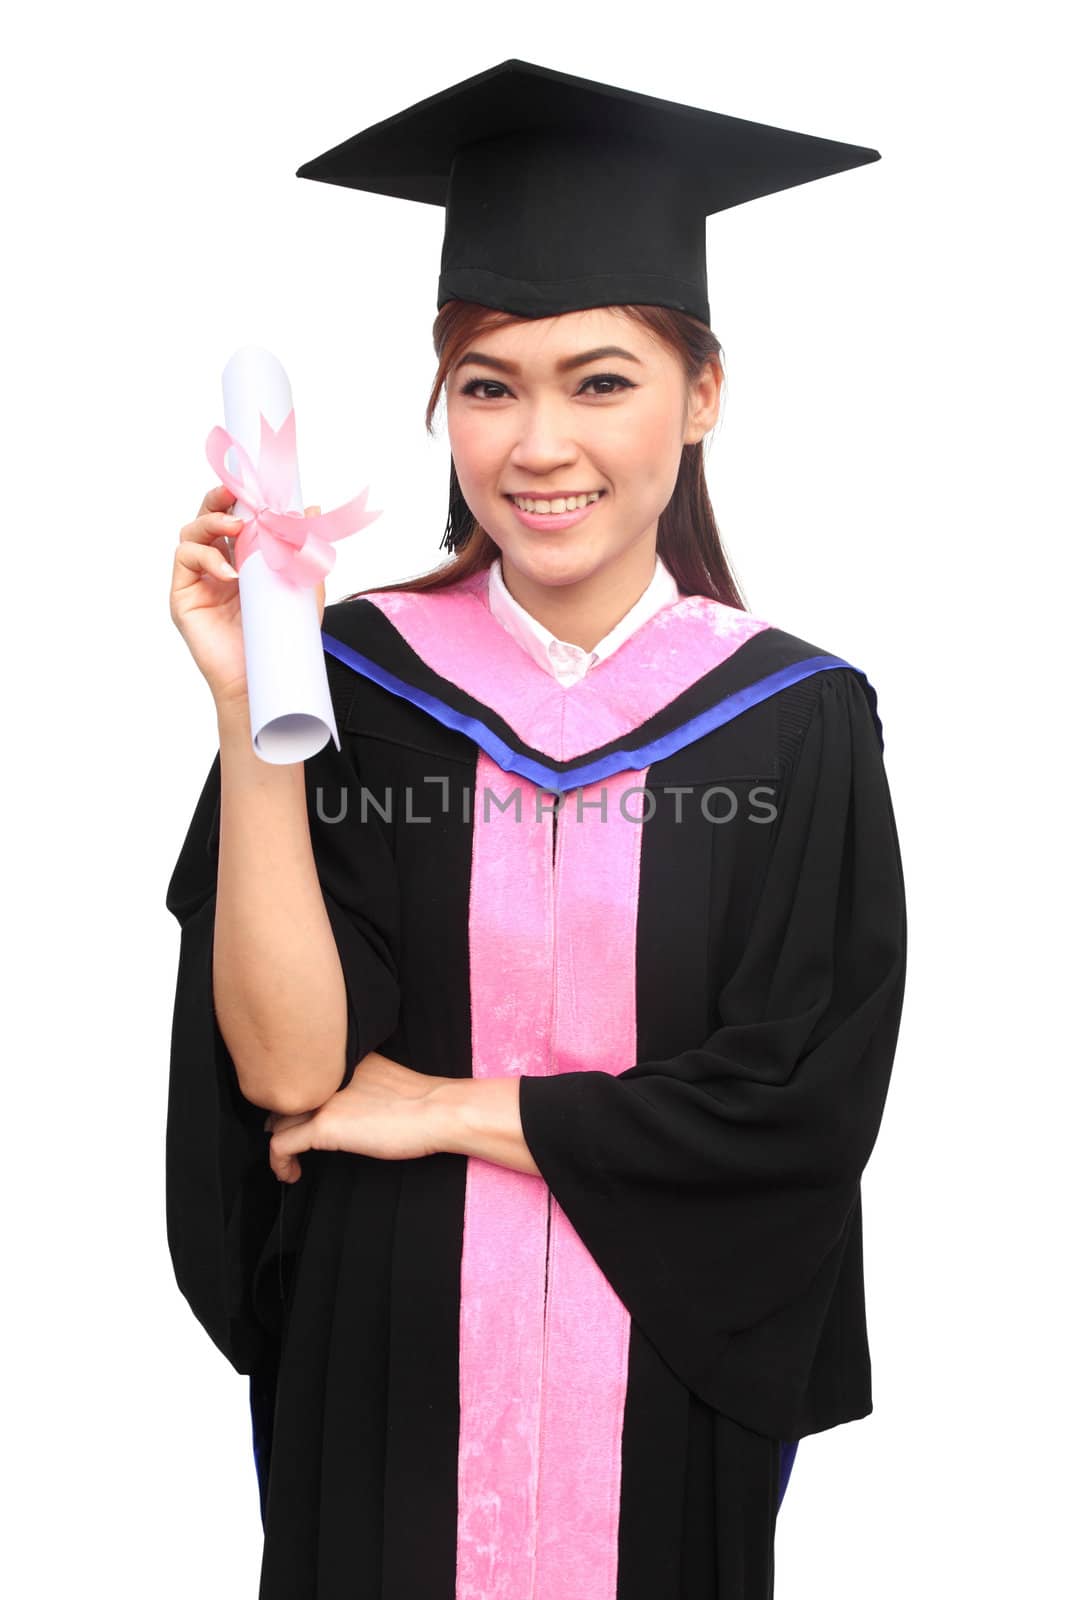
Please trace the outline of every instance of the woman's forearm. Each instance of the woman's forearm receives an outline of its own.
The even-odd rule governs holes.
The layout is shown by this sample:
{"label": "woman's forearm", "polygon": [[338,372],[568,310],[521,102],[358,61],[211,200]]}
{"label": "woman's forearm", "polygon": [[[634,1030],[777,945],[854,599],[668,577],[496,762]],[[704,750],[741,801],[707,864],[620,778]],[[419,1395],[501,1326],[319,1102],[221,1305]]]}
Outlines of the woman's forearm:
{"label": "woman's forearm", "polygon": [[221,789],[220,835],[213,959],[213,989],[216,1016],[245,1098],[272,1111],[294,1113],[318,1107],[337,1090],[343,1077],[347,1030],[346,987],[311,848],[303,764],[271,765],[252,751],[248,702],[241,700],[218,706]]}

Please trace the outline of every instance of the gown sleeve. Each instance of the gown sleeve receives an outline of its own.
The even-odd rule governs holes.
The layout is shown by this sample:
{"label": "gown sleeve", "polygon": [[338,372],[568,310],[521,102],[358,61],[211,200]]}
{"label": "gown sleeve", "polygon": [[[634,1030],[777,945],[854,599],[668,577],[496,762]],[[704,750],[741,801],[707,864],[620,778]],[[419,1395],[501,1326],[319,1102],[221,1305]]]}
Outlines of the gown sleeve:
{"label": "gown sleeve", "polygon": [[[168,1244],[177,1283],[206,1332],[239,1373],[252,1373],[267,1353],[268,1331],[257,1315],[253,1294],[254,1273],[284,1200],[283,1188],[303,1190],[305,1182],[283,1187],[268,1165],[267,1112],[242,1096],[234,1065],[218,1026],[213,1003],[212,968],[220,810],[220,758],[216,752],[167,888],[166,906],[180,925],[180,948],[171,1036],[166,1136],[166,1215]],[[362,822],[361,781],[346,752],[331,741],[304,764],[311,838],[316,865],[346,984],[348,1028],[342,1088],[360,1059],[388,1038],[397,1026],[400,998],[397,973],[398,901],[394,863],[388,843],[372,815]]]}
{"label": "gown sleeve", "polygon": [[687,1386],[715,1404],[732,1337],[778,1315],[782,1327],[819,1274],[823,1283],[858,1200],[860,1175],[872,1151],[886,1098],[903,1000],[906,957],[905,895],[896,827],[883,763],[881,735],[856,672],[827,671],[782,794],[766,875],[744,953],[716,998],[720,1026],[703,1042],[668,1059],[639,1061],[623,1072],[578,1071],[519,1080],[523,1136],[548,1187],[641,1330]]}

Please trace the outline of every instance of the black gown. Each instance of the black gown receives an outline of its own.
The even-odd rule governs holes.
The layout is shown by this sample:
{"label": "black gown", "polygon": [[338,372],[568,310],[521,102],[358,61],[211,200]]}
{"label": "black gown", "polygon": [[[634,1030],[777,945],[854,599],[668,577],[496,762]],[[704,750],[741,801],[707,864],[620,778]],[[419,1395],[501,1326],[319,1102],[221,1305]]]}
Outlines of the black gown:
{"label": "black gown", "polygon": [[774,1523],[796,1440],[871,1412],[871,1375],[864,1303],[860,1181],[883,1116],[905,985],[906,920],[902,868],[873,690],[859,669],[768,623],[699,596],[668,604],[571,689],[558,686],[488,612],[484,573],[445,591],[377,594],[327,608],[323,635],[340,736],[305,764],[314,854],[347,985],[349,1026],[343,1082],[370,1049],[438,1076],[518,1075],[522,1130],[542,1177],[447,1153],[407,1162],[307,1151],[298,1183],[280,1186],[268,1168],[264,1110],[243,1099],[213,1011],[211,977],[218,827],[218,756],[213,761],[167,891],[181,928],[167,1124],[167,1234],[177,1282],[206,1331],[249,1385],[264,1542],[260,1600],[766,1600],[772,1594]]}

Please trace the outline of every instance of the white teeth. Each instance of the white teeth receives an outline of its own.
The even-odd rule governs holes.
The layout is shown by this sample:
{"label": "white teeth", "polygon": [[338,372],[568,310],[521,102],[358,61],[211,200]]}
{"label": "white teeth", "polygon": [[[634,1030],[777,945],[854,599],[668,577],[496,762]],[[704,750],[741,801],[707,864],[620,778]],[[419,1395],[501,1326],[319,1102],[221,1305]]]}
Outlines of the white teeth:
{"label": "white teeth", "polygon": [[600,498],[600,492],[596,491],[590,494],[551,500],[535,500],[514,496],[514,502],[520,510],[535,514],[563,513],[582,508],[588,503],[592,503]]}

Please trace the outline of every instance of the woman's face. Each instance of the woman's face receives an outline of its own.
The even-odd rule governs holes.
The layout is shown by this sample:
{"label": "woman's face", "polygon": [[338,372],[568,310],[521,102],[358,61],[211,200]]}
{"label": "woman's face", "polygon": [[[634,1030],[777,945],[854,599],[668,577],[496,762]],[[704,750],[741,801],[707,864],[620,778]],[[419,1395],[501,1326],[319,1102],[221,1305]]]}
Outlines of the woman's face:
{"label": "woman's face", "polygon": [[[689,412],[684,411],[688,388],[677,356],[639,324],[612,308],[596,308],[545,319],[531,319],[477,336],[467,357],[448,376],[446,397],[450,446],[465,502],[501,550],[507,579],[510,565],[529,583],[569,586],[607,569],[639,571],[647,583],[655,553],[657,521],[673,492],[684,444],[698,441],[717,419],[722,374],[718,363],[710,363],[691,391]],[[570,528],[527,526],[519,517],[511,495],[540,500],[602,491],[598,504]]]}

